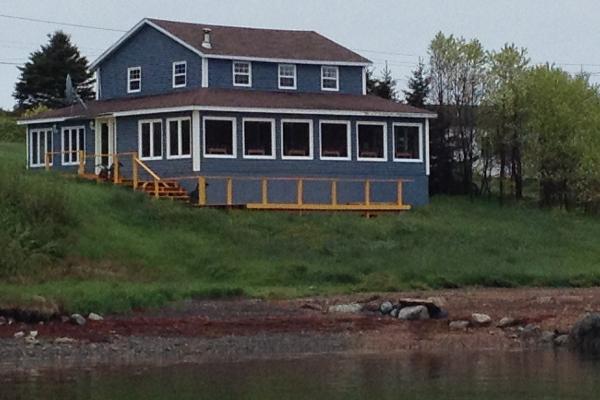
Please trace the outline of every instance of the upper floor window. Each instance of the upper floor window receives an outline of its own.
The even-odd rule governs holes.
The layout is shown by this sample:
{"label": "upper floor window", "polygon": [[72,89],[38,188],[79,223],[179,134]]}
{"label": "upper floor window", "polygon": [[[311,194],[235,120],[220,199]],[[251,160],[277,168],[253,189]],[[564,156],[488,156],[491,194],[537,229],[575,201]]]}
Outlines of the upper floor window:
{"label": "upper floor window", "polygon": [[128,69],[128,93],[134,93],[141,92],[141,81],[142,75],[141,77],[142,72],[141,67],[132,67]]}
{"label": "upper floor window", "polygon": [[279,64],[278,71],[278,78],[279,82],[278,85],[279,89],[297,89],[296,80],[296,65],[290,64]]}
{"label": "upper floor window", "polygon": [[252,70],[250,62],[233,62],[233,85],[236,86],[247,87],[251,87],[252,83]]}
{"label": "upper floor window", "polygon": [[187,83],[187,65],[186,61],[182,61],[178,62],[173,62],[173,88],[177,88],[186,87]]}
{"label": "upper floor window", "polygon": [[332,66],[323,66],[321,69],[321,78],[322,90],[331,91],[339,91],[339,71],[338,67]]}

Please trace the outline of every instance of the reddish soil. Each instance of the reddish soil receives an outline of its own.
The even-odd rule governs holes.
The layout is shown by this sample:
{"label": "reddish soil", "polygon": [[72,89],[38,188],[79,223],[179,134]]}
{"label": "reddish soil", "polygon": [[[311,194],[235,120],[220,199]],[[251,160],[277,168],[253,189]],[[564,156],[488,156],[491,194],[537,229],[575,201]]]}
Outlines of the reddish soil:
{"label": "reddish soil", "polygon": [[[511,347],[516,338],[496,328],[472,329],[466,332],[448,331],[448,320],[434,320],[419,322],[401,322],[394,318],[381,316],[378,312],[365,311],[355,314],[327,313],[328,305],[358,302],[370,303],[372,307],[385,300],[393,301],[403,297],[438,297],[445,303],[444,309],[449,312],[449,320],[468,319],[473,312],[488,313],[495,322],[506,316],[517,318],[522,324],[535,323],[543,330],[555,330],[565,333],[585,312],[600,311],[600,289],[473,289],[469,290],[457,290],[329,297],[283,301],[263,301],[243,299],[224,301],[193,301],[155,311],[139,312],[126,316],[109,316],[99,322],[90,321],[83,327],[57,321],[52,321],[43,325],[27,325],[16,323],[10,326],[0,326],[0,338],[10,338],[18,331],[38,330],[40,338],[66,337],[93,342],[104,342],[115,336],[215,338],[227,336],[251,336],[259,334],[298,333],[335,333],[350,334],[359,342],[377,337],[378,346],[391,346],[398,349],[398,339],[402,338],[402,348],[413,348],[418,342],[420,347],[443,343],[464,346],[473,345],[481,347]],[[372,345],[362,344],[368,348]]]}

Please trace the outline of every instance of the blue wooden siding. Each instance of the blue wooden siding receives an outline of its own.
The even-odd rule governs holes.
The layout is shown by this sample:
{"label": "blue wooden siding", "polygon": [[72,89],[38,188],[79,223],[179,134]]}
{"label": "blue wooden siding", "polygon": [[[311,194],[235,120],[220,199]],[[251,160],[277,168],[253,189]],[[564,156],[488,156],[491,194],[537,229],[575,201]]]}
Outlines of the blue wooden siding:
{"label": "blue wooden siding", "polygon": [[[153,95],[192,88],[197,88],[201,86],[201,58],[196,54],[153,28],[146,26],[128,40],[104,61],[100,64],[101,100],[123,97],[128,97]],[[187,87],[174,89],[172,85],[172,64],[177,61],[187,61]],[[141,66],[142,70],[142,89],[140,93],[127,94],[127,68]]]}
{"label": "blue wooden siding", "polygon": [[[209,75],[209,87],[222,88],[233,88],[249,90],[279,91],[278,84],[278,63],[262,62],[252,62],[252,88],[234,87],[233,82],[232,60],[218,59],[209,59],[208,67]],[[296,64],[297,78],[297,90],[283,89],[280,91],[293,92],[321,92],[321,65],[300,64]],[[361,95],[363,92],[363,67],[339,66],[339,77],[340,93]]]}

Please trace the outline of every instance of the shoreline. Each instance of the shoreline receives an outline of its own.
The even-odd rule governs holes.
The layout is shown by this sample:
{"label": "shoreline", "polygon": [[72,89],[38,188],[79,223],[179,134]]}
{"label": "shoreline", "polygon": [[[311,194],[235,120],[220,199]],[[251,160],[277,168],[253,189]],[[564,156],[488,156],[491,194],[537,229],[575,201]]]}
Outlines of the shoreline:
{"label": "shoreline", "polygon": [[[57,320],[42,324],[17,323],[0,326],[0,375],[37,369],[93,368],[107,366],[147,366],[224,361],[229,362],[254,359],[291,358],[318,355],[359,355],[422,352],[485,351],[523,351],[553,348],[553,343],[543,339],[544,332],[566,333],[575,322],[588,312],[600,310],[600,289],[471,289],[336,296],[291,300],[258,300],[242,299],[215,301],[189,301],[160,309],[126,315],[106,316],[103,321],[89,321],[83,326]],[[327,312],[329,306],[358,302],[370,304],[407,297],[416,298],[434,297],[442,301],[450,317],[440,320],[404,321],[373,311],[343,313]],[[449,327],[449,322],[467,318],[473,313],[487,313],[493,320],[491,325],[456,330]],[[495,325],[504,317],[513,317],[519,322],[510,328],[499,328]],[[36,339],[32,344],[21,338],[14,338],[15,333],[37,331]],[[537,328],[525,330],[524,326]]]}

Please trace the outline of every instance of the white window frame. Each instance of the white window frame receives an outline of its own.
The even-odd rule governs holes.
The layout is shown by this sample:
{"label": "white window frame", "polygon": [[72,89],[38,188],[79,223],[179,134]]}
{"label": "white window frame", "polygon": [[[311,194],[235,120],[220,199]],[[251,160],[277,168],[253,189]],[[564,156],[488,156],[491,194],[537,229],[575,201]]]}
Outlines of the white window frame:
{"label": "white window frame", "polygon": [[[80,138],[79,131],[83,129],[83,147],[85,150],[86,131],[84,126],[66,126],[61,128],[61,165],[66,166],[70,166],[79,165],[79,161]],[[76,137],[75,150],[73,150],[73,146],[71,132],[68,138],[69,142],[68,144],[68,148],[65,148],[66,145],[65,140],[65,132],[74,130],[76,131]],[[66,158],[67,152],[71,153],[74,152],[76,153],[75,161],[66,162]]]}
{"label": "white window frame", "polygon": [[[170,118],[166,119],[166,131],[167,159],[171,160],[174,159],[187,159],[192,157],[192,123],[190,117],[179,117],[177,118]],[[190,133],[189,131],[190,141],[190,150],[189,154],[183,154],[183,134],[182,127],[184,121],[189,121]],[[171,147],[171,134],[174,132],[171,132],[171,122],[177,122],[177,132],[174,133],[178,136],[178,145],[177,154],[173,155]]]}
{"label": "white window frame", "polygon": [[[337,66],[323,65],[325,66],[321,66],[321,90],[324,91],[339,91],[339,87],[340,75],[339,67]],[[326,68],[331,68],[336,70],[336,87],[334,88],[327,88],[324,86],[324,82],[326,79],[329,80],[333,80],[333,78],[325,77],[324,74]]]}
{"label": "white window frame", "polygon": [[[135,67],[129,67],[127,70],[127,93],[137,93],[141,92],[142,88],[142,70],[141,66],[137,66]],[[132,90],[131,87],[131,83],[137,81],[139,81],[139,89],[136,89]],[[139,71],[139,78],[137,79],[131,79],[131,73],[135,71]]]}
{"label": "white window frame", "polygon": [[[45,165],[45,157],[47,153],[53,151],[53,138],[54,130],[51,128],[42,128],[40,129],[33,129],[29,130],[28,141],[29,161],[29,165],[31,168],[44,167]],[[33,163],[33,158],[34,150],[32,147],[32,137],[34,134],[38,135],[37,146],[35,150],[38,154],[39,158],[38,163]],[[39,139],[43,134],[44,140],[43,146],[45,151],[41,152],[40,143]],[[50,161],[49,165],[52,166],[54,161],[54,155],[50,156]],[[50,150],[47,146],[48,140],[48,135],[50,135]]]}
{"label": "white window frame", "polygon": [[[276,159],[276,142],[275,144],[276,136],[276,120],[267,118],[242,118],[242,155],[244,159]],[[271,125],[271,155],[246,155],[245,140],[245,122],[269,122]]]}
{"label": "white window frame", "polygon": [[[232,80],[233,86],[238,87],[252,87],[252,63],[248,61],[236,61],[232,62]],[[236,72],[235,68],[237,64],[247,64],[248,66],[248,73],[242,73]],[[236,75],[239,75],[248,76],[248,84],[242,84],[236,83]]]}
{"label": "white window frame", "polygon": [[[350,161],[352,157],[351,146],[351,122],[348,120],[319,120],[319,156],[320,160],[333,161]],[[336,157],[326,156],[324,157],[322,153],[323,149],[322,140],[322,124],[335,124],[346,125],[347,137],[347,157]]]}
{"label": "white window frame", "polygon": [[[177,61],[172,63],[172,87],[175,88],[182,88],[187,87],[187,72],[188,70],[187,65],[187,61]],[[176,67],[184,64],[185,68],[185,72],[183,73],[176,73]],[[182,84],[176,84],[176,78],[183,76],[184,78],[184,83]]]}
{"label": "white window frame", "polygon": [[[297,66],[294,64],[278,64],[278,89],[283,90],[296,90],[297,88]],[[286,75],[282,75],[282,67],[292,67],[293,69],[293,75],[291,76]],[[283,86],[281,83],[282,78],[293,79],[293,85],[291,86]]]}
{"label": "white window frame", "polygon": [[[281,122],[280,133],[281,131],[281,158],[284,160],[314,160],[314,121],[310,119],[282,119]],[[284,154],[284,123],[309,123],[309,156],[288,156]]]}
{"label": "white window frame", "polygon": [[[202,129],[203,157],[206,158],[214,158],[229,159],[233,159],[237,158],[237,119],[233,117],[204,116],[202,119]],[[228,121],[232,123],[232,154],[213,154],[207,153],[206,138],[206,121]]]}
{"label": "white window frame", "polygon": [[[149,161],[162,160],[164,151],[164,125],[162,119],[145,119],[138,121],[138,155],[141,160],[145,161]],[[142,134],[142,124],[150,124],[150,157],[143,157]],[[160,156],[154,156],[154,123],[161,123],[161,152]]]}
{"label": "white window frame", "polygon": [[[419,123],[407,122],[392,123],[392,142],[393,162],[419,163],[423,163],[423,124]],[[416,127],[419,129],[418,134],[419,158],[415,159],[397,158],[396,155],[396,147],[395,128],[396,126],[405,127]]]}
{"label": "white window frame", "polygon": [[[388,128],[387,123],[383,122],[371,121],[357,121],[356,126],[356,149],[357,161],[376,162],[388,162],[388,134],[387,132]],[[360,157],[359,138],[359,128],[361,125],[366,126],[383,126],[383,157],[372,158],[370,157]]]}

